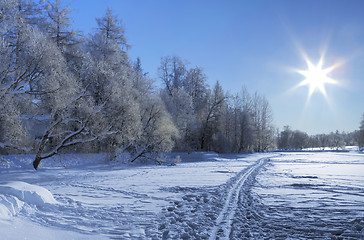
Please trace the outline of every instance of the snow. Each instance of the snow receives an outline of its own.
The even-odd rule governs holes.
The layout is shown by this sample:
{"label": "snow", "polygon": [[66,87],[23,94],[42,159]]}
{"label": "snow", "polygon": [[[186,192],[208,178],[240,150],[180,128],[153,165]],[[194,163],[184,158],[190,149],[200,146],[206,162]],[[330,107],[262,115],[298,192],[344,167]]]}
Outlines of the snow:
{"label": "snow", "polygon": [[[306,238],[316,238],[320,235],[324,239],[334,239],[338,237],[364,238],[364,155],[353,153],[307,153],[283,154],[271,159],[271,165],[267,166],[266,170],[257,176],[257,183],[253,191],[260,197],[261,203],[259,211],[270,216],[265,219],[270,223],[269,228],[281,228],[280,232],[274,231],[262,236],[275,239],[279,236],[298,238],[303,231],[307,231]],[[265,231],[263,226],[260,230]]]}
{"label": "snow", "polygon": [[211,240],[218,238],[218,231],[221,231],[223,234],[223,238],[227,238],[230,236],[233,219],[237,208],[240,195],[239,194],[244,186],[245,183],[251,175],[265,163],[266,159],[262,158],[257,164],[251,167],[240,177],[238,181],[235,182],[229,191],[223,208],[217,217],[216,224],[213,228],[212,232],[209,238]]}
{"label": "snow", "polygon": [[0,185],[0,192],[6,195],[9,195],[14,196],[18,199],[26,203],[36,205],[37,207],[41,207],[46,205],[49,204],[56,204],[58,203],[54,198],[52,194],[46,189],[42,187],[34,185],[29,184],[24,182],[11,182],[11,183]]}
{"label": "snow", "polygon": [[85,240],[92,239],[98,240],[107,239],[106,237],[100,236],[96,236],[88,234],[82,234],[65,230],[61,230],[57,228],[49,227],[50,226],[45,227],[39,224],[35,224],[30,221],[19,218],[14,218],[10,220],[5,221],[0,220],[0,227],[1,239],[8,240],[18,240],[22,239],[31,240],[39,240],[44,239],[48,240],[69,239]]}
{"label": "snow", "polygon": [[49,205],[54,204],[58,204],[51,193],[46,189],[42,187],[22,182],[15,181],[5,184],[0,184],[0,219],[8,219],[13,216],[15,216],[22,211],[26,211],[26,208],[30,209],[30,206],[34,205],[34,207],[41,208],[47,207]]}
{"label": "snow", "polygon": [[0,219],[8,219],[12,216],[15,216],[22,208],[24,204],[24,203],[13,197],[9,197],[1,196],[0,199]]}
{"label": "snow", "polygon": [[168,155],[166,159],[176,159],[178,155],[182,162],[172,166],[162,165],[121,165],[117,163],[106,163],[106,156],[101,154],[70,154],[45,160],[39,171],[34,171],[29,166],[33,156],[20,155],[2,156],[3,167],[0,171],[0,239],[103,239],[115,238],[126,239],[263,239],[309,239],[364,238],[364,155],[353,152],[285,152],[247,155],[204,153],[175,153]]}

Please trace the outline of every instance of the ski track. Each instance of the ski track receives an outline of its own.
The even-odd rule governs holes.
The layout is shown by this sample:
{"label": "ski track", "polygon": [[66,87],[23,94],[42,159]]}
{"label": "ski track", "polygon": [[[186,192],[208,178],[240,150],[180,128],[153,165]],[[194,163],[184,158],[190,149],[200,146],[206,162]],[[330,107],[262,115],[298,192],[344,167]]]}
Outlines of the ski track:
{"label": "ski track", "polygon": [[261,167],[267,162],[267,158],[262,158],[256,163],[248,168],[235,182],[229,191],[225,202],[223,208],[220,213],[216,220],[216,224],[212,229],[209,239],[211,240],[220,239],[229,239],[236,210],[238,206],[239,199],[240,193],[246,181],[250,176],[254,176]]}
{"label": "ski track", "polygon": [[[209,173],[230,174],[216,185],[204,185],[205,181],[191,186],[179,183],[160,185],[160,182],[171,180],[175,176],[165,173],[177,168],[166,168],[157,174],[153,171],[132,169],[132,173],[115,170],[101,172],[90,170],[86,172],[78,170],[63,171],[49,170],[34,176],[27,173],[4,175],[3,179],[14,178],[48,188],[59,203],[36,207],[27,203],[19,205],[16,196],[0,195],[4,206],[13,206],[13,215],[18,215],[44,227],[59,229],[102,238],[119,239],[180,239],[184,240],[195,239],[232,239],[236,240],[251,239],[364,239],[363,185],[357,181],[362,180],[362,155],[353,163],[359,162],[357,171],[344,174],[340,164],[353,164],[340,155],[328,154],[310,155],[305,158],[298,158],[302,155],[273,153],[242,161],[225,168],[223,164],[212,163],[214,167],[207,168]],[[335,170],[339,169],[343,177],[339,175],[332,180],[330,171],[322,175],[322,164]],[[315,163],[314,158],[318,159],[319,165],[307,172],[298,165],[294,169],[295,164]],[[133,187],[151,180],[151,184],[142,189]],[[174,173],[183,173],[191,169],[190,166],[179,169]],[[284,198],[293,194],[299,196],[289,199]],[[189,175],[200,179],[200,175],[193,173]]]}

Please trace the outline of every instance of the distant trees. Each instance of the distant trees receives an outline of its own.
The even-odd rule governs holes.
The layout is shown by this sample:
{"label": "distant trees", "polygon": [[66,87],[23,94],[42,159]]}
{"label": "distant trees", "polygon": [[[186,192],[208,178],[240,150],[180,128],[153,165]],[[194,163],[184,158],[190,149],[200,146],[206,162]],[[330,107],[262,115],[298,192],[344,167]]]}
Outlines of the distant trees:
{"label": "distant trees", "polygon": [[358,136],[358,144],[360,148],[363,148],[364,146],[364,112],[362,118],[362,119],[360,124]]}
{"label": "distant trees", "polygon": [[226,150],[222,147],[227,144],[225,142],[226,134],[224,134],[224,129],[223,122],[225,103],[225,95],[221,86],[217,81],[214,87],[212,92],[209,96],[207,102],[206,111],[202,120],[200,140],[200,146],[201,150],[211,151],[215,150],[219,147],[221,152]]}
{"label": "distant trees", "polygon": [[177,127],[180,137],[177,141],[174,150],[185,151],[194,151],[198,150],[224,152],[265,151],[274,148],[274,133],[272,125],[272,114],[268,101],[262,96],[256,93],[252,96],[244,88],[240,94],[232,96],[224,91],[218,80],[212,89],[206,84],[206,77],[201,68],[197,67],[189,69],[184,61],[176,56],[162,57],[159,69],[160,79],[164,83],[164,87],[161,91],[161,96]]}
{"label": "distant trees", "polygon": [[328,148],[335,150],[340,150],[347,146],[351,146],[356,145],[356,132],[347,133],[343,132],[341,133],[337,130],[328,134],[319,134],[310,136],[306,133],[298,130],[293,131],[289,126],[285,126],[283,131],[280,132],[277,139],[278,149],[283,150],[301,150],[305,148],[317,148],[321,150],[324,150]]}
{"label": "distant trees", "polygon": [[310,139],[307,133],[298,130],[292,131],[289,126],[285,126],[283,131],[280,134],[278,138],[278,148],[284,150],[301,150],[308,147]]}
{"label": "distant trees", "polygon": [[233,95],[225,91],[218,80],[211,88],[207,83],[207,77],[201,67],[189,67],[187,63],[177,56],[167,56],[162,58],[158,70],[163,89],[155,89],[152,81],[143,71],[140,59],[133,62],[128,55],[129,47],[121,20],[108,9],[103,17],[97,19],[97,30],[87,37],[72,29],[69,6],[63,6],[60,0],[35,3],[31,0],[0,1],[0,153],[35,153],[34,167],[36,170],[42,160],[63,152],[108,152],[112,160],[122,154],[126,154],[131,162],[141,158],[150,158],[157,159],[161,153],[170,151],[261,152],[277,148],[287,150],[318,147],[322,149],[329,147],[339,149],[345,145],[355,145],[364,146],[364,114],[360,126],[360,130],[353,133],[333,133],[310,136],[302,131],[292,130],[287,126],[276,136],[271,108],[266,98],[258,93],[251,94],[245,88]]}

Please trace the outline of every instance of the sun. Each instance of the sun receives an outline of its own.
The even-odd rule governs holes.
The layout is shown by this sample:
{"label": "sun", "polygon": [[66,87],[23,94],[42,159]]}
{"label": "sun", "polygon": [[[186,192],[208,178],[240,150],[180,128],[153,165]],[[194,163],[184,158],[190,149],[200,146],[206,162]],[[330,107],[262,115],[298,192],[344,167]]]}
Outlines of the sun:
{"label": "sun", "polygon": [[308,85],[309,89],[308,99],[311,99],[310,98],[314,92],[318,91],[327,98],[327,94],[325,86],[327,84],[337,84],[339,83],[335,80],[329,77],[328,74],[334,70],[339,65],[333,65],[329,67],[323,69],[324,59],[322,56],[319,61],[315,66],[306,56],[305,60],[307,65],[307,70],[298,70],[296,71],[305,77],[305,79],[299,83],[297,87]]}

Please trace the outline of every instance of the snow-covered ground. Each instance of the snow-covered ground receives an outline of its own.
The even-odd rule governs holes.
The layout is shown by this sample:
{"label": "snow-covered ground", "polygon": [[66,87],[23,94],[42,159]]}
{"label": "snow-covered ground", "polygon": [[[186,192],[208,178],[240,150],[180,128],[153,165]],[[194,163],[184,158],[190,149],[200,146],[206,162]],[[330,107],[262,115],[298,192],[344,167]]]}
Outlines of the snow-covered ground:
{"label": "snow-covered ground", "polygon": [[[243,155],[221,155],[209,153],[176,154],[170,158],[180,155],[182,162],[174,166],[130,166],[102,163],[103,155],[75,155],[63,156],[61,161],[57,158],[44,163],[38,172],[28,167],[32,156],[16,156],[2,157],[3,167],[0,171],[0,239],[218,239],[300,239],[334,239],[338,238],[353,239],[364,238],[364,155],[353,152],[347,153],[274,153]],[[88,161],[89,165],[80,164]],[[6,164],[7,159],[13,162]],[[73,166],[65,168],[61,165]]]}
{"label": "snow-covered ground", "polygon": [[287,238],[296,239],[304,237],[310,239],[364,239],[364,155],[351,152],[347,153],[283,153],[278,157],[272,158],[266,169],[257,176],[257,181],[252,190],[255,198],[255,211],[263,217],[257,220],[255,227],[250,229],[252,236],[263,236],[271,239],[276,238]]}

